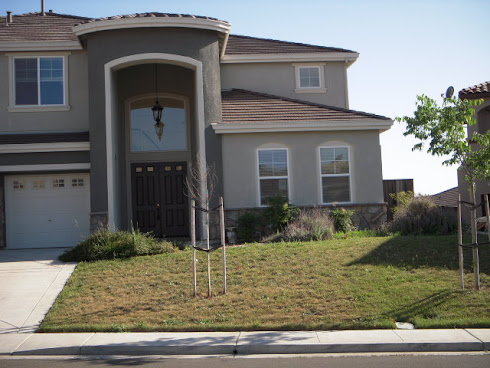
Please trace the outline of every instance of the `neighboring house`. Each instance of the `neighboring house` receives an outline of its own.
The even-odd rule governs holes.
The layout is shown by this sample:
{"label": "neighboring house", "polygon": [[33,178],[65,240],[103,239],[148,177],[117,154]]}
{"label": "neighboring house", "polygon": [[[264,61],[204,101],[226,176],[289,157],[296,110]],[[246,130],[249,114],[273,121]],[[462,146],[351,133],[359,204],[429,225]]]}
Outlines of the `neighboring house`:
{"label": "neighboring house", "polygon": [[[480,105],[475,107],[475,117],[477,122],[475,125],[468,127],[468,135],[470,138],[475,131],[483,134],[490,129],[490,81],[489,81],[463,89],[459,93],[459,99],[483,99],[483,103]],[[458,173],[458,178],[459,192],[463,201],[470,202],[469,186],[465,179],[461,169]],[[483,196],[487,193],[490,197],[490,186],[484,181],[481,180],[476,182],[476,198],[477,204],[483,203]],[[466,223],[470,222],[470,214],[468,209],[464,206],[463,213],[463,219]],[[485,216],[484,206],[482,206],[477,209],[477,217]]]}
{"label": "neighboring house", "polygon": [[[0,243],[9,248],[71,246],[92,230],[107,224],[124,230],[134,226],[159,236],[189,237],[189,202],[185,194],[185,178],[200,156],[215,172],[218,179],[214,199],[224,196],[228,221],[235,221],[241,210],[265,207],[269,196],[284,195],[291,203],[302,207],[339,205],[356,209],[361,226],[372,226],[386,218],[386,206],[383,199],[380,134],[391,127],[392,119],[348,109],[347,68],[359,57],[356,52],[343,49],[232,35],[230,23],[207,17],[159,13],[149,13],[93,19],[49,12],[9,15],[0,19],[0,70],[2,83],[0,87],[0,179],[2,194]],[[163,123],[156,124],[151,109],[157,103],[163,107]]]}
{"label": "neighboring house", "polygon": [[459,187],[455,187],[445,191],[432,195],[431,196],[432,201],[438,206],[446,213],[452,216],[457,217],[458,200],[459,192]]}

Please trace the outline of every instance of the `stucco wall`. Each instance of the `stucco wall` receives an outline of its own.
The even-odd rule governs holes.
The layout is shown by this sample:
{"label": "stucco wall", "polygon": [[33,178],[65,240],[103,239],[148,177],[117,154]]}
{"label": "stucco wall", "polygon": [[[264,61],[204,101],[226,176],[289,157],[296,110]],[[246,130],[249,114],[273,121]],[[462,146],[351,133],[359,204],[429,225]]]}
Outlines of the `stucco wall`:
{"label": "stucco wall", "polygon": [[318,103],[345,108],[349,105],[346,99],[346,93],[347,83],[345,70],[346,66],[344,62],[328,62],[323,66],[325,81],[326,93],[296,93],[295,68],[292,63],[259,63],[237,64],[221,64],[221,74],[222,90],[237,88],[266,93]]}
{"label": "stucco wall", "polygon": [[[484,129],[481,128],[488,126],[489,113],[486,111],[490,106],[490,98],[486,98],[483,103],[475,108],[475,117],[478,119],[476,124],[468,128],[469,137],[470,136],[477,131],[484,134]],[[461,168],[458,172],[458,182],[459,192],[463,201],[472,202],[469,192],[469,186],[465,179],[465,175]],[[484,194],[490,194],[490,186],[484,180],[478,180],[476,183],[476,192],[475,190],[477,204],[481,203],[481,196]],[[462,211],[463,220],[466,224],[470,222],[470,210],[465,206],[463,206]],[[477,209],[477,216],[483,216],[482,207]],[[479,119],[484,118],[483,124],[480,125]]]}
{"label": "stucco wall", "polygon": [[[121,30],[100,32],[88,35],[86,42],[89,58],[90,125],[91,139],[91,204],[92,212],[102,212],[108,210],[108,204],[106,154],[104,64],[122,57],[139,54],[150,53],[163,53],[189,57],[202,63],[203,73],[204,107],[205,125],[221,120],[221,105],[219,63],[218,36],[215,32],[201,30],[168,28],[164,29],[142,29]],[[217,162],[217,168],[221,167],[221,158],[215,154],[214,150],[210,148],[206,150],[207,160]],[[211,147],[219,145],[219,138],[214,134],[210,136],[206,134],[206,146]],[[118,97],[114,98],[118,104],[123,102]]]}
{"label": "stucco wall", "polygon": [[[89,127],[88,110],[88,82],[87,55],[85,51],[73,51],[68,56],[68,102],[70,106],[70,111],[16,112],[9,112],[9,57],[4,54],[0,55],[0,93],[0,133],[15,133],[53,132],[76,131],[87,131]],[[41,52],[39,53],[32,53],[32,55],[49,55],[49,52]],[[15,53],[9,53],[9,55],[15,55]]]}
{"label": "stucco wall", "polygon": [[289,160],[290,202],[298,206],[312,206],[321,204],[322,200],[321,195],[319,147],[330,145],[346,145],[350,146],[352,180],[351,197],[353,203],[365,203],[374,204],[383,202],[381,158],[381,152],[379,142],[379,135],[377,131],[313,132],[242,134],[225,134],[222,139],[224,180],[224,191],[225,205],[227,209],[259,207],[257,155],[257,149],[264,148],[284,147],[288,149]]}

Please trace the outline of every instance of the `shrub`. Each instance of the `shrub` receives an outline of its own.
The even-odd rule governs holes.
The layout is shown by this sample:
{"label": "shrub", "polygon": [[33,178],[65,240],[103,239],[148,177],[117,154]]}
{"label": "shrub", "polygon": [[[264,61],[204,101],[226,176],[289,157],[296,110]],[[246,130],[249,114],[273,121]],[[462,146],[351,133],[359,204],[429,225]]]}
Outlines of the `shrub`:
{"label": "shrub", "polygon": [[247,242],[254,240],[260,220],[258,215],[251,212],[247,212],[243,214],[238,218],[237,237],[241,240]]}
{"label": "shrub", "polygon": [[149,234],[142,233],[138,230],[128,231],[112,231],[105,228],[101,228],[83,241],[79,242],[77,246],[61,255],[59,259],[64,262],[77,261],[93,261],[107,259],[111,259],[126,258],[135,256],[175,252],[175,247],[169,242],[163,241],[159,241]]}
{"label": "shrub", "polygon": [[411,191],[400,191],[402,192],[395,193],[391,193],[390,196],[395,202],[396,206],[391,210],[394,214],[400,208],[407,207],[409,204],[414,198],[414,193]]}
{"label": "shrub", "polygon": [[417,196],[404,205],[398,206],[394,214],[394,220],[387,225],[391,232],[399,232],[403,235],[444,235],[456,232],[457,226],[456,217],[445,212],[435,204],[429,196]]}
{"label": "shrub", "polygon": [[333,220],[336,231],[345,233],[356,229],[352,222],[352,216],[354,215],[354,211],[341,208],[336,208],[330,212],[330,216]]}
{"label": "shrub", "polygon": [[309,241],[313,240],[317,241],[322,240],[331,239],[334,232],[334,225],[332,219],[330,219],[328,215],[322,213],[320,209],[315,208],[308,210],[302,211],[298,217],[286,225],[284,232],[284,238],[288,241]]}
{"label": "shrub", "polygon": [[299,214],[300,210],[296,207],[288,203],[287,199],[281,196],[276,196],[274,197],[270,197],[268,201],[268,205],[264,212],[264,218],[266,222],[272,226],[273,233],[274,232],[282,231],[284,229],[288,222],[292,220]]}

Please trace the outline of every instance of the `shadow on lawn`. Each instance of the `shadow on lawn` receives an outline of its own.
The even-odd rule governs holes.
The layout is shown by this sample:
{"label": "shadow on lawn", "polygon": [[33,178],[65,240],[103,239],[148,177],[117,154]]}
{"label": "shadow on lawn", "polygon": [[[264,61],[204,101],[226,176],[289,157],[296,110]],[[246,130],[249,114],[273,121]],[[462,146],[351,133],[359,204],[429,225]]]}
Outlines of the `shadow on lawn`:
{"label": "shadow on lawn", "polygon": [[[375,265],[389,265],[401,268],[410,269],[425,267],[450,269],[453,270],[458,270],[458,249],[456,236],[398,236],[390,239],[379,246],[368,254],[346,265],[349,266],[366,264]],[[490,273],[490,245],[485,245],[480,248],[480,273]],[[470,269],[472,265],[472,255],[470,249],[465,248],[464,252],[465,262],[465,269]]]}

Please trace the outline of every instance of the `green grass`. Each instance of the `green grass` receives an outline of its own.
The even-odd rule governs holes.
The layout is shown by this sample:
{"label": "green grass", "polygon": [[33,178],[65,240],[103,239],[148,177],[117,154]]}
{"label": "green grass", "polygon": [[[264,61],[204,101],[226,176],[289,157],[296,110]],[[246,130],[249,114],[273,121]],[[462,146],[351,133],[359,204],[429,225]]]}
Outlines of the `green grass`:
{"label": "green grass", "polygon": [[[394,321],[412,322],[419,328],[490,327],[490,246],[481,250],[482,291],[459,290],[458,262],[456,240],[454,236],[436,237],[419,236],[415,237],[354,237],[319,242],[255,244],[227,249],[228,273],[228,294],[221,294],[221,251],[212,252],[212,266],[213,298],[207,298],[205,263],[205,253],[198,252],[198,298],[192,298],[192,251],[80,264],[41,325],[42,332],[83,331],[203,331],[394,328]],[[466,281],[468,289],[473,286],[470,253],[466,255]]]}

